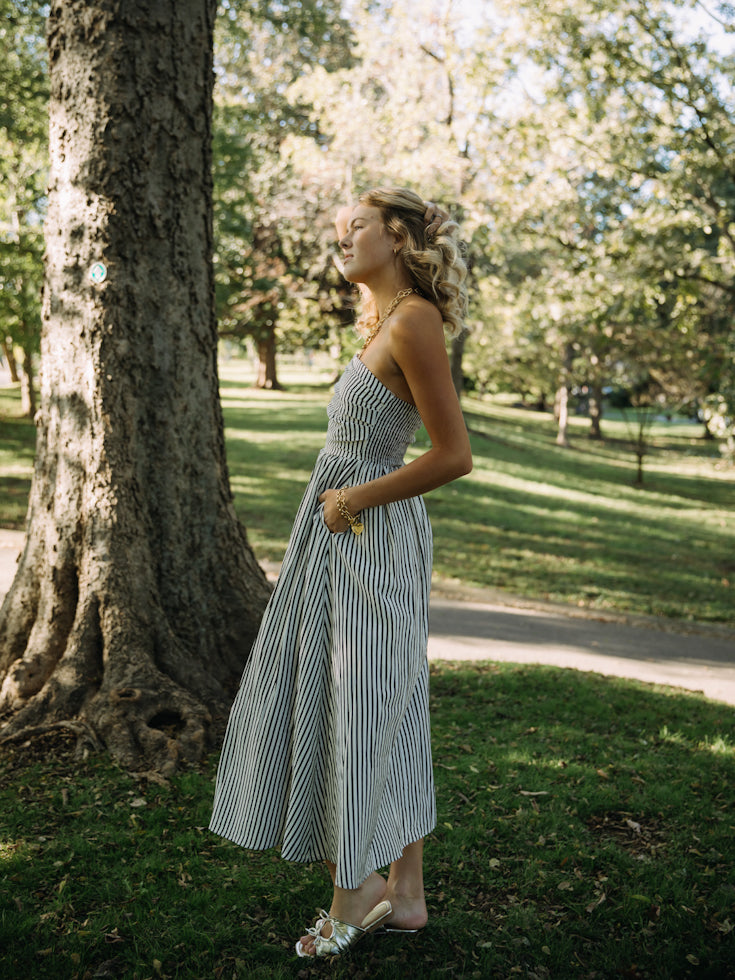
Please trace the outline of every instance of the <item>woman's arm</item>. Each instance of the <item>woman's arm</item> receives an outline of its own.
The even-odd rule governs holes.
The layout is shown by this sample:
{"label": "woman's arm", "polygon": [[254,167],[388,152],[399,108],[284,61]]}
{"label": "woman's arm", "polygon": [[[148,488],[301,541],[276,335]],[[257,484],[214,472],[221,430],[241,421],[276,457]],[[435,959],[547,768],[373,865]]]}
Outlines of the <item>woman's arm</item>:
{"label": "woman's arm", "polygon": [[[454,386],[444,340],[442,321],[438,309],[425,307],[397,312],[389,323],[389,345],[390,355],[406,380],[431,442],[431,448],[421,456],[402,467],[375,480],[349,488],[344,495],[348,511],[354,515],[365,509],[423,494],[471,471],[472,459],[468,435]],[[331,531],[347,530],[348,524],[339,513],[336,502],[336,487],[326,491],[319,498],[324,504],[324,519]]]}

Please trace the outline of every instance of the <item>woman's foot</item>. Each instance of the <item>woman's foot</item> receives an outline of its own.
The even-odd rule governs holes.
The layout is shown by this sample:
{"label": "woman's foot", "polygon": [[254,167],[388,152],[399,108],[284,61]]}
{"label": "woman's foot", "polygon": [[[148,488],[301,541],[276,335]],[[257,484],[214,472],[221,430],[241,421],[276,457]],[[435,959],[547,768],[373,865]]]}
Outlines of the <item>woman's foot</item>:
{"label": "woman's foot", "polygon": [[[386,897],[387,883],[377,872],[373,872],[357,889],[344,889],[335,887],[332,903],[329,912],[333,917],[347,923],[359,926],[371,910]],[[300,941],[303,953],[309,956],[314,956],[314,937],[308,934],[301,937]],[[328,938],[331,934],[332,926],[327,922],[322,927],[321,934]]]}
{"label": "woman's foot", "polygon": [[392,929],[412,931],[422,929],[427,924],[428,918],[427,910],[423,891],[418,895],[411,895],[404,893],[398,888],[392,888],[389,881],[385,897],[391,903],[393,910],[391,917],[384,924],[387,929]]}

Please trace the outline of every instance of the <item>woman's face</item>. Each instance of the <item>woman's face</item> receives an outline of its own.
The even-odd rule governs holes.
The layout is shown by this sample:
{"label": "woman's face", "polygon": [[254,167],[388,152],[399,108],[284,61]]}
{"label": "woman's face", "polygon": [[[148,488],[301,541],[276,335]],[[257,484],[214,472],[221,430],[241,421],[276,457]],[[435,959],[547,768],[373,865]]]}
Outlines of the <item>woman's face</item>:
{"label": "woman's face", "polygon": [[339,245],[344,254],[344,276],[348,281],[366,283],[378,272],[382,271],[387,264],[392,264],[394,258],[395,238],[383,225],[379,208],[358,204],[353,210],[349,219],[346,231],[339,241]]}

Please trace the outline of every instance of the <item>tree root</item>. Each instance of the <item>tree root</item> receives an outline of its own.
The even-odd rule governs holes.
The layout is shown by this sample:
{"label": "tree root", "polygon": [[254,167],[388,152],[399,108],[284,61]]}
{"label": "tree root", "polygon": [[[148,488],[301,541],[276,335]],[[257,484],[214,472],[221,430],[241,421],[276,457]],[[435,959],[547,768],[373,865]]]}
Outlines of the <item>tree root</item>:
{"label": "tree root", "polygon": [[17,742],[27,741],[56,731],[67,731],[76,736],[76,754],[81,755],[85,749],[90,749],[96,752],[103,752],[105,747],[90,724],[82,719],[64,720],[41,725],[30,725],[0,738],[0,746]]}

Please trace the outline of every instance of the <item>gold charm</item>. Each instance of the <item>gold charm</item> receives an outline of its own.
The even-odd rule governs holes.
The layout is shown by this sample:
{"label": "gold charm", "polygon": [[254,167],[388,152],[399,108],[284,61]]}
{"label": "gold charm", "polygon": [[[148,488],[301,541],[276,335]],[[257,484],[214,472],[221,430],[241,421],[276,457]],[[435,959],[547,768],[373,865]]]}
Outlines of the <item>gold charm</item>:
{"label": "gold charm", "polygon": [[362,522],[356,521],[350,524],[351,529],[354,534],[359,535],[363,532],[364,526]]}

